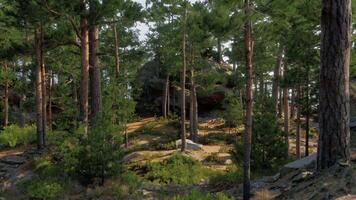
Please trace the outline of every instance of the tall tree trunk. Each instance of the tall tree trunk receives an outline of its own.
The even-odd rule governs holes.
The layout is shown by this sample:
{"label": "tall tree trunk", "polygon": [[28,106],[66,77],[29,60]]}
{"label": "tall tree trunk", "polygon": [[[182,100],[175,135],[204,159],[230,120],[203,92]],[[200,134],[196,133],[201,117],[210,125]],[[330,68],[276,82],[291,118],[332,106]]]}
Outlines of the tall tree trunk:
{"label": "tall tree trunk", "polygon": [[36,29],[35,32],[35,43],[36,63],[36,117],[37,137],[37,148],[39,149],[43,149],[44,147],[44,133],[43,114],[43,105],[42,107],[43,102],[42,97],[43,99],[42,84],[42,69],[41,48],[41,36],[40,29]]}
{"label": "tall tree trunk", "polygon": [[291,92],[291,97],[290,112],[290,116],[291,120],[294,120],[295,118],[295,92],[296,94],[295,89],[295,87],[292,87]]}
{"label": "tall tree trunk", "polygon": [[[192,90],[193,89],[192,93],[193,97],[193,141],[196,142],[198,137],[198,106],[196,90],[196,86],[194,82],[193,81],[193,86]],[[193,78],[194,80],[194,75]]]}
{"label": "tall tree trunk", "polygon": [[[4,115],[4,121],[3,123],[4,127],[7,127],[9,123],[9,84],[7,80],[5,80],[4,89],[4,111],[3,109]],[[8,68],[7,62],[5,62],[4,65],[4,69],[5,73],[7,72]]]}
{"label": "tall tree trunk", "polygon": [[167,118],[167,109],[169,105],[168,104],[168,99],[169,93],[168,95],[169,89],[169,76],[167,73],[166,78],[163,90],[162,107],[162,116],[165,118]]}
{"label": "tall tree trunk", "polygon": [[[80,26],[81,28],[81,61],[81,65],[80,86],[80,96],[79,94],[80,102],[80,120],[84,125],[85,133],[86,135],[88,131],[89,103],[88,99],[89,93],[89,45],[88,26],[88,22],[87,17],[83,15],[81,18]],[[82,0],[82,10],[84,11],[86,10],[84,0]]]}
{"label": "tall tree trunk", "polygon": [[322,36],[321,53],[320,88],[319,112],[319,121],[320,133],[318,147],[317,169],[321,170],[327,168],[335,164],[338,160],[349,161],[350,157],[350,131],[349,124],[350,116],[349,77],[350,54],[351,42],[351,0],[323,0],[321,23]]}
{"label": "tall tree trunk", "polygon": [[251,153],[252,125],[253,103],[253,75],[252,56],[253,52],[252,51],[252,25],[250,17],[251,13],[251,5],[250,0],[245,0],[245,12],[247,19],[245,25],[245,45],[246,67],[246,121],[245,125],[244,144],[244,162],[243,166],[244,170],[243,193],[243,199],[246,200],[250,199],[250,165]]}
{"label": "tall tree trunk", "polygon": [[279,98],[278,103],[279,101],[278,106],[278,117],[281,118],[282,118],[283,110],[283,90],[280,86],[279,89]]}
{"label": "tall tree trunk", "polygon": [[309,77],[307,77],[306,95],[306,123],[305,144],[305,156],[309,156],[309,145],[310,129],[310,113],[309,96]]}
{"label": "tall tree trunk", "polygon": [[183,33],[182,50],[183,68],[181,72],[181,151],[184,152],[185,152],[186,148],[186,139],[185,120],[186,113],[185,100],[185,94],[186,74],[186,25],[187,13],[187,9],[185,6],[183,16],[184,18]]}
{"label": "tall tree trunk", "polygon": [[[285,140],[285,144],[286,144],[288,148],[287,149],[287,154],[288,156],[289,144],[289,89],[288,87],[284,87],[283,90],[283,96],[284,118],[284,124]],[[287,74],[288,69],[286,64],[284,64],[284,76],[288,75]]]}
{"label": "tall tree trunk", "polygon": [[279,90],[279,81],[280,73],[282,62],[282,57],[280,53],[279,55],[278,53],[277,60],[274,70],[274,74],[272,90],[272,98],[274,102],[275,112],[276,110],[276,116],[279,110],[278,108]]}
{"label": "tall tree trunk", "polygon": [[46,144],[45,136],[46,134],[47,116],[47,104],[46,85],[46,80],[44,58],[44,44],[43,46],[44,41],[44,37],[43,24],[41,24],[40,27],[40,48],[41,54],[40,52],[41,66],[41,80],[42,94],[42,108],[43,116],[42,114],[43,126],[43,141],[44,147]]}
{"label": "tall tree trunk", "polygon": [[301,115],[301,88],[299,84],[297,87],[297,113],[296,130],[296,155],[297,159],[299,159],[301,158],[300,147],[300,137]]}
{"label": "tall tree trunk", "polygon": [[53,125],[52,118],[52,94],[53,78],[53,74],[52,69],[50,72],[49,70],[48,85],[48,128],[51,132],[52,130],[52,123]]}
{"label": "tall tree trunk", "polygon": [[[98,119],[101,115],[102,110],[101,89],[101,84],[100,69],[98,65],[97,64],[97,49],[98,31],[95,20],[92,20],[89,27],[89,57],[90,73],[91,105],[91,125],[95,126]],[[95,12],[91,14],[95,16]]]}
{"label": "tall tree trunk", "polygon": [[171,101],[170,97],[171,99],[170,94],[170,82],[168,82],[168,86],[167,97],[167,115],[170,116],[170,111]]}
{"label": "tall tree trunk", "polygon": [[115,67],[116,77],[119,77],[120,66],[120,62],[119,45],[119,37],[117,31],[117,26],[115,22],[113,25],[115,47]]}

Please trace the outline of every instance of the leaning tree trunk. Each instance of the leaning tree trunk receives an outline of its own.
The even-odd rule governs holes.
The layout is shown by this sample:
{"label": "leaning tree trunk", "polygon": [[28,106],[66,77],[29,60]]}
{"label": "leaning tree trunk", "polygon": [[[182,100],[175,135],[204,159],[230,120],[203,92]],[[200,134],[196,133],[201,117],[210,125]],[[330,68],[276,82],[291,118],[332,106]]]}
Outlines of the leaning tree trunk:
{"label": "leaning tree trunk", "polygon": [[183,67],[181,73],[181,119],[181,151],[184,152],[185,152],[186,148],[186,135],[185,124],[186,108],[185,104],[186,104],[185,94],[186,74],[186,29],[187,9],[186,7],[184,10],[183,18],[184,17],[183,36],[182,47],[182,51]]}
{"label": "leaning tree trunk", "polygon": [[245,46],[246,68],[246,120],[245,124],[244,145],[244,162],[243,167],[244,171],[243,192],[243,199],[245,200],[250,199],[250,167],[251,153],[252,125],[253,103],[253,75],[252,56],[253,52],[252,51],[252,24],[250,19],[251,9],[250,0],[245,0],[245,12],[247,19],[245,25]]}
{"label": "leaning tree trunk", "polygon": [[[8,126],[9,120],[9,84],[7,80],[5,80],[4,89],[4,112],[3,110],[4,117],[4,121],[3,123],[4,127]],[[7,62],[6,61],[4,64],[4,70],[6,74],[8,67]]]}
{"label": "leaning tree trunk", "polygon": [[276,66],[275,64],[274,74],[272,90],[272,98],[274,103],[274,107],[277,115],[278,111],[279,111],[278,107],[279,91],[279,81],[280,73],[282,62],[282,58],[281,54],[278,54],[277,59]]}
{"label": "leaning tree trunk", "polygon": [[[86,135],[88,131],[89,105],[88,97],[89,95],[89,50],[88,25],[88,21],[86,17],[85,16],[81,16],[80,28],[81,34],[81,64],[80,85],[80,92],[79,96],[80,100],[80,120],[84,125],[85,133]],[[86,5],[81,9],[85,11],[85,6]],[[82,0],[82,4],[84,4],[84,0]]]}
{"label": "leaning tree trunk", "polygon": [[44,133],[43,114],[43,105],[42,107],[43,102],[42,97],[43,99],[42,84],[42,72],[41,45],[41,36],[40,29],[36,29],[35,32],[35,43],[36,63],[36,117],[37,137],[37,145],[38,149],[43,149],[44,147]]}
{"label": "leaning tree trunk", "polygon": [[349,77],[350,54],[351,42],[351,0],[323,0],[321,23],[322,36],[321,53],[320,87],[319,112],[319,121],[320,133],[318,145],[317,168],[320,170],[330,167],[340,160],[345,161],[349,161],[350,157],[350,133],[349,122],[350,118]]}

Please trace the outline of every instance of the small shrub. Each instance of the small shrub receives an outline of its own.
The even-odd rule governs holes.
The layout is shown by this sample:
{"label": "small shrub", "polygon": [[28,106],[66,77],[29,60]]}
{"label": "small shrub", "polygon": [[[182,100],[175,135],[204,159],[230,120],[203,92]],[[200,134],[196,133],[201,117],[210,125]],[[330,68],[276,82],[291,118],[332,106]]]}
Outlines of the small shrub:
{"label": "small shrub", "polygon": [[2,146],[1,147],[3,148],[10,147],[12,148],[19,145],[27,145],[36,141],[36,127],[33,125],[27,125],[23,128],[21,128],[17,125],[11,125],[7,127],[1,132],[0,133],[0,142]]}
{"label": "small shrub", "polygon": [[177,184],[188,185],[186,184],[198,183],[209,178],[211,176],[216,173],[216,172],[203,166],[201,163],[181,154],[176,154],[169,158],[159,163],[148,164],[147,169],[148,172],[144,175],[146,179],[155,183],[166,184],[171,184],[169,183]]}
{"label": "small shrub", "polygon": [[20,186],[24,191],[26,195],[30,197],[30,199],[44,199],[49,200],[58,198],[59,196],[63,191],[63,186],[59,182],[54,179],[48,178],[37,178],[21,183]]}
{"label": "small shrub", "polygon": [[243,179],[243,171],[241,167],[237,166],[231,166],[226,173],[213,176],[210,180],[210,185],[215,186],[220,186],[218,187],[224,186],[231,187],[231,186],[239,184]]}
{"label": "small shrub", "polygon": [[232,198],[230,198],[224,194],[219,192],[220,193],[213,194],[205,192],[204,192],[197,190],[193,190],[187,195],[185,195],[174,197],[174,200],[232,200]]}

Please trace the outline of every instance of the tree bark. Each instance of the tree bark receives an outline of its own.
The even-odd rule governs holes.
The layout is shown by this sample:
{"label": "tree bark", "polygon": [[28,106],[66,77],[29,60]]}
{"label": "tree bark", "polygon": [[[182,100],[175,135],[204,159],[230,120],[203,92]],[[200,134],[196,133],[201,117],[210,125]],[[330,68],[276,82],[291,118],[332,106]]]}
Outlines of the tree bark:
{"label": "tree bark", "polygon": [[278,104],[279,94],[279,83],[280,71],[282,63],[282,58],[281,54],[278,54],[277,59],[277,61],[274,70],[274,74],[272,90],[272,98],[273,100],[276,113],[277,116],[279,114],[277,114],[279,110]]}
{"label": "tree bark", "polygon": [[43,25],[41,22],[40,29],[40,52],[41,50],[40,56],[41,62],[41,75],[42,99],[42,109],[43,115],[42,113],[43,127],[43,141],[44,147],[46,144],[45,136],[46,134],[47,116],[47,104],[46,85],[46,80],[44,58],[44,44],[43,46],[44,40],[44,36]]}
{"label": "tree bark", "polygon": [[48,130],[52,131],[52,123],[53,125],[52,118],[52,94],[53,78],[53,74],[52,69],[50,72],[49,70],[48,85]]}
{"label": "tree bark", "polygon": [[37,148],[39,149],[43,149],[44,147],[44,135],[43,116],[43,105],[42,107],[43,102],[42,97],[43,99],[42,84],[42,69],[41,48],[41,35],[40,30],[38,27],[35,31],[35,43],[36,63],[36,116],[37,136]]}
{"label": "tree bark", "polygon": [[[87,134],[88,130],[89,104],[88,98],[89,94],[89,50],[88,25],[88,21],[85,15],[82,15],[81,18],[80,26],[81,36],[81,66],[80,87],[80,96],[79,94],[80,102],[80,121],[84,124],[85,134]],[[84,0],[82,0],[82,9],[84,13],[86,11]]]}
{"label": "tree bark", "polygon": [[296,94],[294,86],[291,90],[291,97],[290,112],[290,116],[291,120],[294,120],[295,118],[295,92]]}
{"label": "tree bark", "polygon": [[[9,123],[9,85],[8,80],[5,80],[4,87],[4,112],[3,110],[4,114],[4,121],[3,123],[4,127],[7,127]],[[4,65],[4,69],[5,73],[7,72],[8,68],[7,62],[5,62]]]}
{"label": "tree bark", "polygon": [[[98,119],[101,115],[102,110],[101,89],[101,84],[100,69],[98,65],[97,64],[97,50],[98,30],[96,24],[96,22],[93,18],[89,26],[89,59],[90,71],[89,76],[90,74],[91,104],[91,125],[95,126]],[[95,16],[95,12],[91,14]]]}
{"label": "tree bark", "polygon": [[120,62],[119,45],[119,37],[117,31],[117,26],[115,22],[113,25],[114,38],[115,46],[115,67],[116,77],[119,77],[120,66]]}
{"label": "tree bark", "polygon": [[247,17],[245,24],[245,28],[244,32],[245,38],[245,46],[246,68],[246,120],[245,124],[244,145],[244,162],[243,166],[244,170],[243,193],[243,199],[246,200],[250,199],[250,168],[251,150],[252,128],[253,101],[253,75],[252,56],[253,52],[252,51],[252,25],[250,17],[251,13],[250,0],[245,0],[245,13]]}
{"label": "tree bark", "polygon": [[[283,90],[283,96],[284,118],[284,125],[285,139],[285,143],[287,146],[287,154],[288,156],[289,142],[289,89],[288,87],[284,87]],[[288,69],[286,63],[284,66],[284,76],[286,76]]]}
{"label": "tree bark", "polygon": [[310,126],[310,111],[309,94],[309,69],[308,67],[307,72],[306,90],[305,92],[306,98],[306,127],[305,132],[306,130],[305,137],[305,156],[309,156],[309,144]]}
{"label": "tree bark", "polygon": [[163,91],[162,106],[162,116],[165,118],[167,118],[167,109],[169,105],[168,104],[168,99],[169,93],[168,95],[169,89],[169,76],[167,73],[166,78]]}
{"label": "tree bark", "polygon": [[321,23],[322,36],[321,53],[320,88],[320,97],[319,102],[320,106],[319,121],[320,133],[318,147],[317,165],[318,171],[332,166],[340,160],[345,161],[350,161],[350,131],[349,124],[350,116],[349,77],[350,54],[351,42],[351,0],[323,0]]}
{"label": "tree bark", "polygon": [[183,67],[181,73],[181,119],[181,151],[184,152],[185,152],[186,148],[186,139],[185,120],[186,113],[185,102],[185,94],[186,74],[186,27],[187,13],[187,9],[185,6],[183,16],[184,20],[183,31],[182,50]]}
{"label": "tree bark", "polygon": [[300,85],[298,85],[297,92],[297,113],[296,130],[296,155],[297,159],[299,159],[301,158],[300,147],[300,133],[301,115],[301,90]]}

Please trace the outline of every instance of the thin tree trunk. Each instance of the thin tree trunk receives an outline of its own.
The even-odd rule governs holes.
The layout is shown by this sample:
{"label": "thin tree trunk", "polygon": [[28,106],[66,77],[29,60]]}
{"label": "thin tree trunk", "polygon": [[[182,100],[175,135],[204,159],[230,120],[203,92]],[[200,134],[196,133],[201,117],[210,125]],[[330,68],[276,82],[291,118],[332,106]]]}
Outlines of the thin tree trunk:
{"label": "thin tree trunk", "polygon": [[186,139],[185,120],[186,113],[185,102],[185,94],[186,74],[186,25],[187,13],[187,9],[185,6],[183,17],[184,17],[183,36],[182,46],[183,62],[183,68],[181,72],[181,151],[184,152],[185,152],[186,148]]}
{"label": "thin tree trunk", "polygon": [[119,36],[118,36],[116,23],[114,23],[113,26],[114,35],[115,43],[115,67],[116,77],[120,76],[119,75],[120,67],[120,62],[119,45]]}
{"label": "thin tree trunk", "polygon": [[168,79],[168,84],[167,99],[167,115],[170,116],[170,108],[171,104],[170,93],[170,83]]}
{"label": "thin tree trunk", "polygon": [[283,110],[283,91],[281,87],[279,87],[279,98],[278,102],[279,100],[278,107],[278,118],[282,118]]}
{"label": "thin tree trunk", "polygon": [[43,46],[44,40],[44,35],[43,26],[41,23],[40,30],[40,48],[41,54],[40,52],[41,66],[41,76],[42,98],[42,110],[43,114],[42,118],[43,122],[43,141],[44,147],[46,144],[45,136],[46,134],[47,116],[47,103],[46,86],[46,82],[44,58],[44,44]]}
{"label": "thin tree trunk", "polygon": [[[88,100],[89,92],[89,50],[88,25],[88,21],[86,17],[85,16],[81,16],[81,20],[80,24],[81,28],[81,61],[80,92],[80,96],[79,94],[80,102],[80,121],[84,124],[85,134],[87,134],[88,130],[89,104]],[[81,9],[85,11],[85,7],[84,0],[82,0],[82,6],[84,7]]]}
{"label": "thin tree trunk", "polygon": [[245,39],[246,73],[246,121],[245,125],[244,146],[244,162],[243,167],[244,171],[243,192],[243,199],[246,200],[250,199],[250,165],[251,153],[252,125],[253,103],[253,75],[252,56],[253,52],[252,51],[252,24],[250,18],[251,11],[250,4],[250,0],[245,0],[245,13],[248,19],[246,20],[245,27]]}
{"label": "thin tree trunk", "polygon": [[350,52],[351,44],[351,0],[323,0],[321,23],[322,37],[321,54],[320,89],[320,98],[319,103],[320,107],[319,120],[320,133],[318,147],[317,169],[321,170],[330,167],[340,160],[345,161],[350,161],[350,130],[349,126],[350,114],[349,79]]}
{"label": "thin tree trunk", "polygon": [[169,96],[168,91],[169,93],[169,76],[167,73],[166,78],[163,90],[162,101],[162,116],[165,118],[167,118],[168,97]]}
{"label": "thin tree trunk", "polygon": [[294,120],[295,118],[295,92],[296,94],[295,89],[296,88],[292,87],[291,92],[291,100],[290,109],[291,113],[290,111],[290,116],[291,120]]}
{"label": "thin tree trunk", "polygon": [[296,130],[296,155],[297,159],[299,159],[301,158],[300,147],[300,133],[301,115],[301,90],[300,85],[298,85],[297,92],[297,113]]}
{"label": "thin tree trunk", "polygon": [[44,135],[43,116],[43,105],[42,107],[43,102],[42,97],[43,99],[42,84],[42,71],[41,50],[41,36],[40,29],[36,29],[35,32],[35,42],[36,62],[36,117],[37,137],[37,148],[39,149],[43,149],[44,147]]}
{"label": "thin tree trunk", "polygon": [[51,132],[52,130],[52,123],[53,125],[52,118],[52,94],[53,78],[53,72],[51,71],[49,71],[48,84],[48,128]]}
{"label": "thin tree trunk", "polygon": [[309,156],[309,146],[310,124],[310,114],[309,97],[309,77],[307,77],[307,81],[306,94],[306,124],[305,145],[305,156]]}
{"label": "thin tree trunk", "polygon": [[[4,127],[7,127],[9,123],[9,84],[7,80],[5,80],[4,89],[4,112],[3,110],[4,114]],[[8,68],[7,62],[5,62],[4,65],[4,69],[5,73],[7,72]]]}
{"label": "thin tree trunk", "polygon": [[196,87],[195,83],[193,83],[193,92],[192,90],[193,94],[192,93],[193,97],[193,134],[194,132],[193,137],[193,141],[196,142],[197,142],[198,136],[198,104],[197,100]]}
{"label": "thin tree trunk", "polygon": [[189,75],[190,73],[190,117],[190,136],[191,140],[195,141],[195,137],[194,124],[195,123],[194,120],[194,99],[195,101],[194,97],[193,92],[194,94],[194,82],[193,78],[194,74],[193,69],[191,69]]}
{"label": "thin tree trunk", "polygon": [[282,58],[281,54],[278,54],[277,59],[277,61],[274,70],[274,74],[272,90],[272,98],[274,102],[274,105],[276,113],[277,114],[279,110],[278,104],[279,94],[279,83],[280,71],[282,63]]}
{"label": "thin tree trunk", "polygon": [[125,134],[125,148],[128,148],[129,146],[129,140],[127,128],[127,124],[125,124],[125,132],[124,130]]}
{"label": "thin tree trunk", "polygon": [[[100,69],[98,65],[97,64],[97,58],[96,56],[97,52],[97,48],[98,30],[95,23],[95,19],[90,23],[89,30],[89,56],[90,74],[91,104],[91,125],[95,125],[98,119],[101,115],[102,110],[101,89],[101,84]],[[95,15],[95,12],[91,14]]]}
{"label": "thin tree trunk", "polygon": [[[284,103],[283,101],[284,113],[284,125],[285,139],[285,143],[287,146],[287,155],[288,157],[289,141],[289,89],[288,87],[284,87],[283,90],[283,97]],[[286,63],[284,66],[284,76],[286,76],[288,69]]]}

